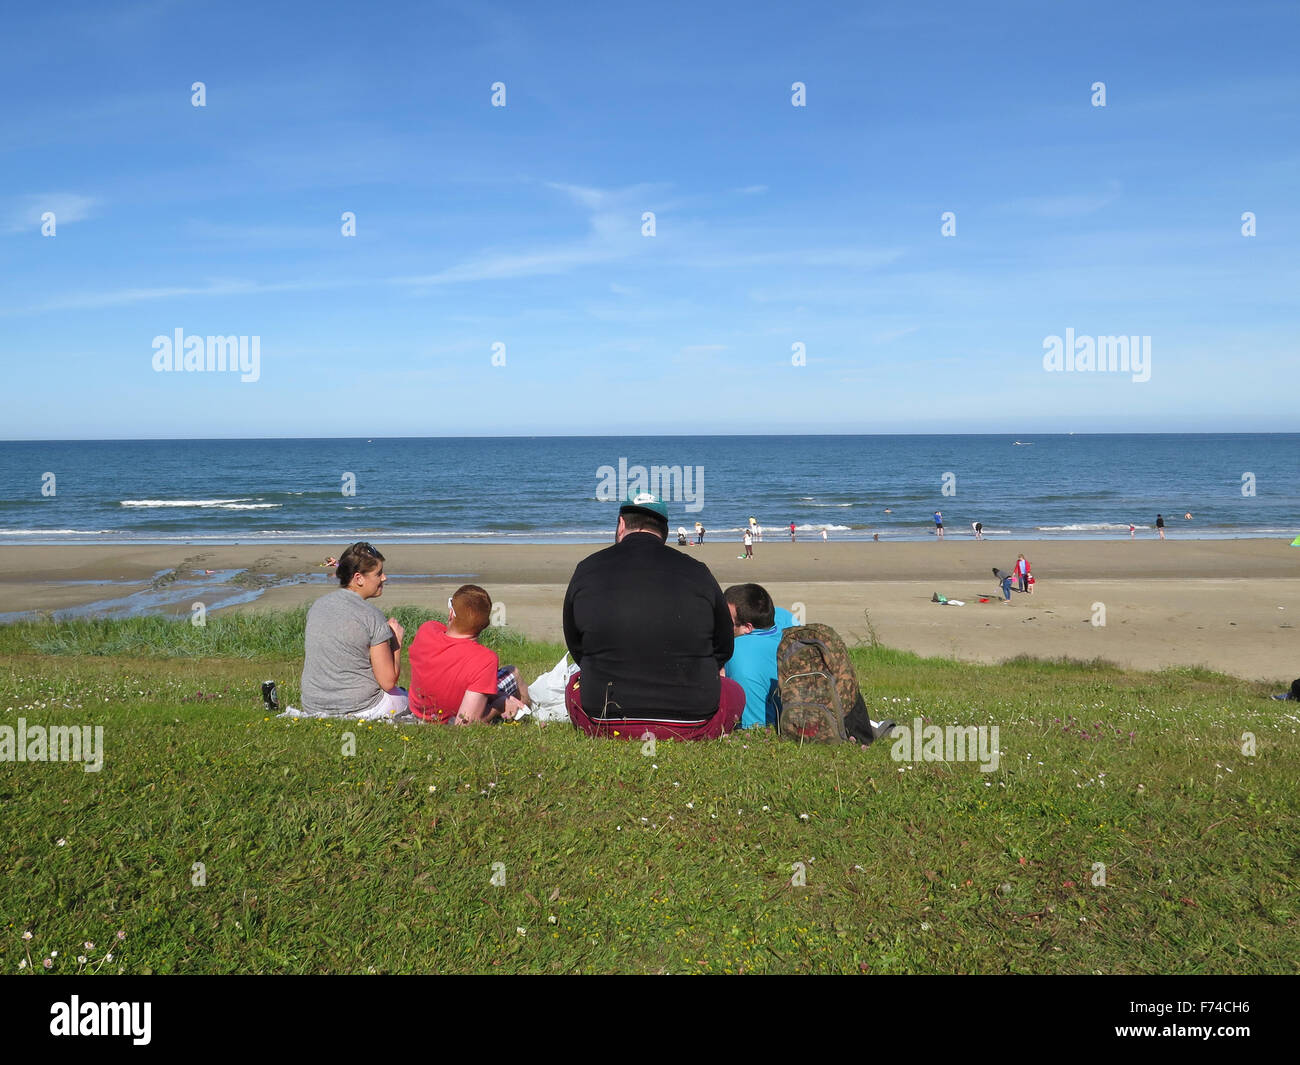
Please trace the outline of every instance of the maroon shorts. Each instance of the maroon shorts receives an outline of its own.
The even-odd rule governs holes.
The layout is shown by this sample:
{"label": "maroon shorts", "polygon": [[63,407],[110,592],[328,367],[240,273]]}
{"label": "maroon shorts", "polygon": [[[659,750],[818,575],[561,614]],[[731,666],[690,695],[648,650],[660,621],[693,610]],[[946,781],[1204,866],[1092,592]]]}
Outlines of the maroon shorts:
{"label": "maroon shorts", "polygon": [[642,740],[647,733],[657,738],[685,740],[715,739],[734,730],[741,719],[746,701],[744,690],[736,681],[721,677],[720,707],[712,717],[696,722],[687,723],[641,718],[612,718],[604,720],[593,720],[583,711],[579,688],[580,672],[575,672],[566,686],[566,707],[573,725],[589,735],[612,737],[631,740]]}

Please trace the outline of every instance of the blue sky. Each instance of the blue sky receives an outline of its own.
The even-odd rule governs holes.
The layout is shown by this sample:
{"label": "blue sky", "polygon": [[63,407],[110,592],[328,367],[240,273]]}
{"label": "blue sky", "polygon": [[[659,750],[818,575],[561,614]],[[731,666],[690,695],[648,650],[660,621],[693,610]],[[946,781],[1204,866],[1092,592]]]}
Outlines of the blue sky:
{"label": "blue sky", "polygon": [[[1300,382],[1300,7],[1293,3],[683,4],[516,3],[260,4],[68,3],[7,12],[0,70],[0,350],[12,394],[0,438],[833,432],[1292,431]],[[259,376],[155,372],[153,338],[184,334],[260,337]],[[1151,375],[1044,371],[1044,339],[1065,333],[1151,337]],[[356,213],[356,237],[341,235],[343,211]],[[206,107],[191,106],[193,82],[205,83]],[[791,106],[793,82],[806,85],[806,107]],[[944,211],[955,212],[956,236],[941,235]],[[505,83],[505,107],[492,107],[492,83]],[[1091,104],[1096,81],[1105,82],[1106,107]],[[1256,215],[1256,236],[1242,236],[1245,211]],[[55,213],[55,236],[41,234],[45,211]],[[645,211],[655,212],[655,236],[642,235]]]}

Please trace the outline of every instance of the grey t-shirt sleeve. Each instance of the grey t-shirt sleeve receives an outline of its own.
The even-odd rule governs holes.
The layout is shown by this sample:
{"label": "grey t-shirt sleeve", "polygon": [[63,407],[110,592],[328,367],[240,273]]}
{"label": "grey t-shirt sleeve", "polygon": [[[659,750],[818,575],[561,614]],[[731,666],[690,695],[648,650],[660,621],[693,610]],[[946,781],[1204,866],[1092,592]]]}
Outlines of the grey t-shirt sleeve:
{"label": "grey t-shirt sleeve", "polygon": [[368,612],[365,621],[370,631],[370,640],[368,646],[372,647],[390,640],[394,634],[385,617],[379,610],[370,604],[362,601]]}

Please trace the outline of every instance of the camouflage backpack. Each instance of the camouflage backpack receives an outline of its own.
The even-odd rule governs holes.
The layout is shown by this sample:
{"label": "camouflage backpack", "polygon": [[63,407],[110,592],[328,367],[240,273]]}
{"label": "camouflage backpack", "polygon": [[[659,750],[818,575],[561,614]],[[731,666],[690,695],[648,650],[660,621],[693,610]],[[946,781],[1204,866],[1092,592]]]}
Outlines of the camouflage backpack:
{"label": "camouflage backpack", "polygon": [[777,650],[778,679],[781,701],[778,729],[783,736],[801,742],[836,743],[852,738],[870,744],[872,735],[853,666],[842,640],[834,630],[823,624],[812,624],[785,629]]}

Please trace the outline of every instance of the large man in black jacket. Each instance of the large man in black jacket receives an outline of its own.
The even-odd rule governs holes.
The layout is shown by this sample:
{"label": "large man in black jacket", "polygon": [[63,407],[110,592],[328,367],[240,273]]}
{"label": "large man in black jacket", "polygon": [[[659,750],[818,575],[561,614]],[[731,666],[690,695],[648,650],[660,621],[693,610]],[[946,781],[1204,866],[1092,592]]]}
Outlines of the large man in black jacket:
{"label": "large man in black jacket", "polygon": [[745,705],[744,689],[719,673],[734,651],[734,628],[728,605],[716,580],[704,564],[667,545],[668,519],[666,505],[648,493],[631,497],[620,509],[615,545],[589,556],[577,566],[566,593],[563,616],[566,645],[582,671],[571,680],[565,698],[573,723],[590,734],[639,739],[645,734],[682,739],[715,738],[735,728]]}

